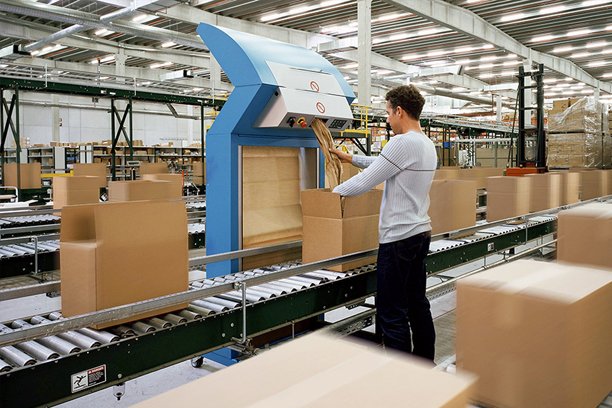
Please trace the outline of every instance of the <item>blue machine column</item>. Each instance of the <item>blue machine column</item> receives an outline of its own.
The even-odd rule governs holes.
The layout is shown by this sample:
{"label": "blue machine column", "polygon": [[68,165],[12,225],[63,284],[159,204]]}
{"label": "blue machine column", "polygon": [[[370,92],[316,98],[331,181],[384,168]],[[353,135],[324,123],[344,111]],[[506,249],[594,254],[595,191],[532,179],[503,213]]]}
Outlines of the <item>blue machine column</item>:
{"label": "blue machine column", "polygon": [[[207,179],[207,224],[206,242],[207,254],[216,254],[241,249],[240,218],[240,146],[262,146],[319,148],[312,129],[288,126],[274,127],[259,127],[255,125],[272,99],[283,85],[278,83],[271,66],[275,64],[311,72],[314,77],[324,75],[333,82],[334,96],[324,95],[324,90],[319,94],[319,85],[311,86],[306,95],[319,95],[323,98],[335,98],[336,104],[328,104],[329,110],[345,105],[350,113],[349,105],[355,96],[339,71],[328,61],[312,50],[208,24],[200,23],[197,31],[225,72],[235,87],[207,135],[206,169]],[[207,265],[207,277],[214,277],[238,271],[238,260],[219,262]],[[323,176],[318,184],[322,186]]]}

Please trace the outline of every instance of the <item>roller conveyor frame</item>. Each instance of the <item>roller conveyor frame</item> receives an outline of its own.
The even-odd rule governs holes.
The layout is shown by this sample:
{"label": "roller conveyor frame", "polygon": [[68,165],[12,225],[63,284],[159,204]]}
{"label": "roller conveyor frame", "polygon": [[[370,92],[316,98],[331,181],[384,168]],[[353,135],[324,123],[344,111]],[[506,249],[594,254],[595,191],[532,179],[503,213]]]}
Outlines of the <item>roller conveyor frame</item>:
{"label": "roller conveyor frame", "polygon": [[[0,407],[33,406],[60,402],[125,381],[204,353],[239,343],[245,340],[323,313],[338,307],[360,303],[375,293],[375,267],[372,265],[355,270],[343,277],[335,279],[327,272],[312,272],[324,267],[347,261],[352,256],[371,256],[376,250],[282,270],[258,270],[242,272],[242,276],[248,276],[247,288],[297,274],[316,275],[323,279],[319,284],[247,304],[245,308],[240,307],[240,302],[235,302],[237,306],[221,313],[209,313],[201,318],[148,333],[125,338],[119,341],[32,365],[18,368],[0,374]],[[433,274],[525,243],[555,233],[557,216],[544,214],[529,215],[524,224],[503,229],[498,234],[477,232],[506,222],[489,224],[435,237],[435,242],[444,241],[427,259],[429,273]],[[106,381],[83,391],[71,393],[70,375],[103,365],[106,371]],[[92,319],[82,321],[80,325],[107,320],[118,312],[136,314],[142,310],[132,306],[156,303],[159,299],[94,313]],[[213,279],[200,282],[202,287],[208,294],[240,291],[242,280],[233,278],[211,287]],[[175,305],[199,294],[192,291],[164,298],[174,298]],[[191,316],[206,309],[191,307],[175,314]],[[83,326],[71,326],[79,318],[63,319],[64,330]],[[19,392],[32,383],[36,377],[37,391],[30,393]],[[12,344],[6,337],[20,333],[16,331],[0,338],[0,347]],[[56,335],[62,331],[57,324],[47,335]],[[244,323],[246,321],[246,335],[242,336]],[[222,255],[210,256],[212,261]],[[32,340],[37,336],[22,339]],[[246,311],[247,319],[242,318]]]}

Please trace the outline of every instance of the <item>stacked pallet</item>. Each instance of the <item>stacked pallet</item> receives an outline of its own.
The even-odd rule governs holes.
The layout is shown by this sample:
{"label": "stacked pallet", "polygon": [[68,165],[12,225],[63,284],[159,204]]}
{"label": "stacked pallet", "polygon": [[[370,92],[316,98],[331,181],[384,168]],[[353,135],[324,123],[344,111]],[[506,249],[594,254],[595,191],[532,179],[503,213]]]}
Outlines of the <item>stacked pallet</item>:
{"label": "stacked pallet", "polygon": [[[597,102],[592,98],[583,98],[563,109],[559,106],[555,106],[549,114],[548,126],[547,163],[549,167],[558,168],[567,168],[574,167],[595,168],[610,165],[612,154],[612,144],[609,136],[605,137],[604,128],[604,118],[607,126],[607,113],[605,119],[601,103]],[[558,103],[567,101],[554,101]]]}

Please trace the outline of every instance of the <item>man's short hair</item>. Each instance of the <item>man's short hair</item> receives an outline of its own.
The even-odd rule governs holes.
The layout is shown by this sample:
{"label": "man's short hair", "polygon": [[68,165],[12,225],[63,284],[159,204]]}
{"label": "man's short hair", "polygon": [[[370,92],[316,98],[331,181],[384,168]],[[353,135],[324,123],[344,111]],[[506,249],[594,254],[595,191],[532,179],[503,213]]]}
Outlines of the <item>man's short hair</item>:
{"label": "man's short hair", "polygon": [[415,85],[409,84],[411,85],[403,85],[390,90],[386,95],[386,99],[394,109],[399,106],[414,119],[419,120],[423,107],[425,103],[425,99]]}

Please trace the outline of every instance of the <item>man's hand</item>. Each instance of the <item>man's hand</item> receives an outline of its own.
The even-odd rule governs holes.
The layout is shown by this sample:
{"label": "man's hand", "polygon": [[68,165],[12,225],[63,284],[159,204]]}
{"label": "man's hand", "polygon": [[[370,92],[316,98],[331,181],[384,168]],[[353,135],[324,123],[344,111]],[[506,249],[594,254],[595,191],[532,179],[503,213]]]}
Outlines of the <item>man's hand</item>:
{"label": "man's hand", "polygon": [[337,149],[329,149],[329,152],[336,155],[340,160],[341,162],[346,163],[352,163],[352,155]]}

